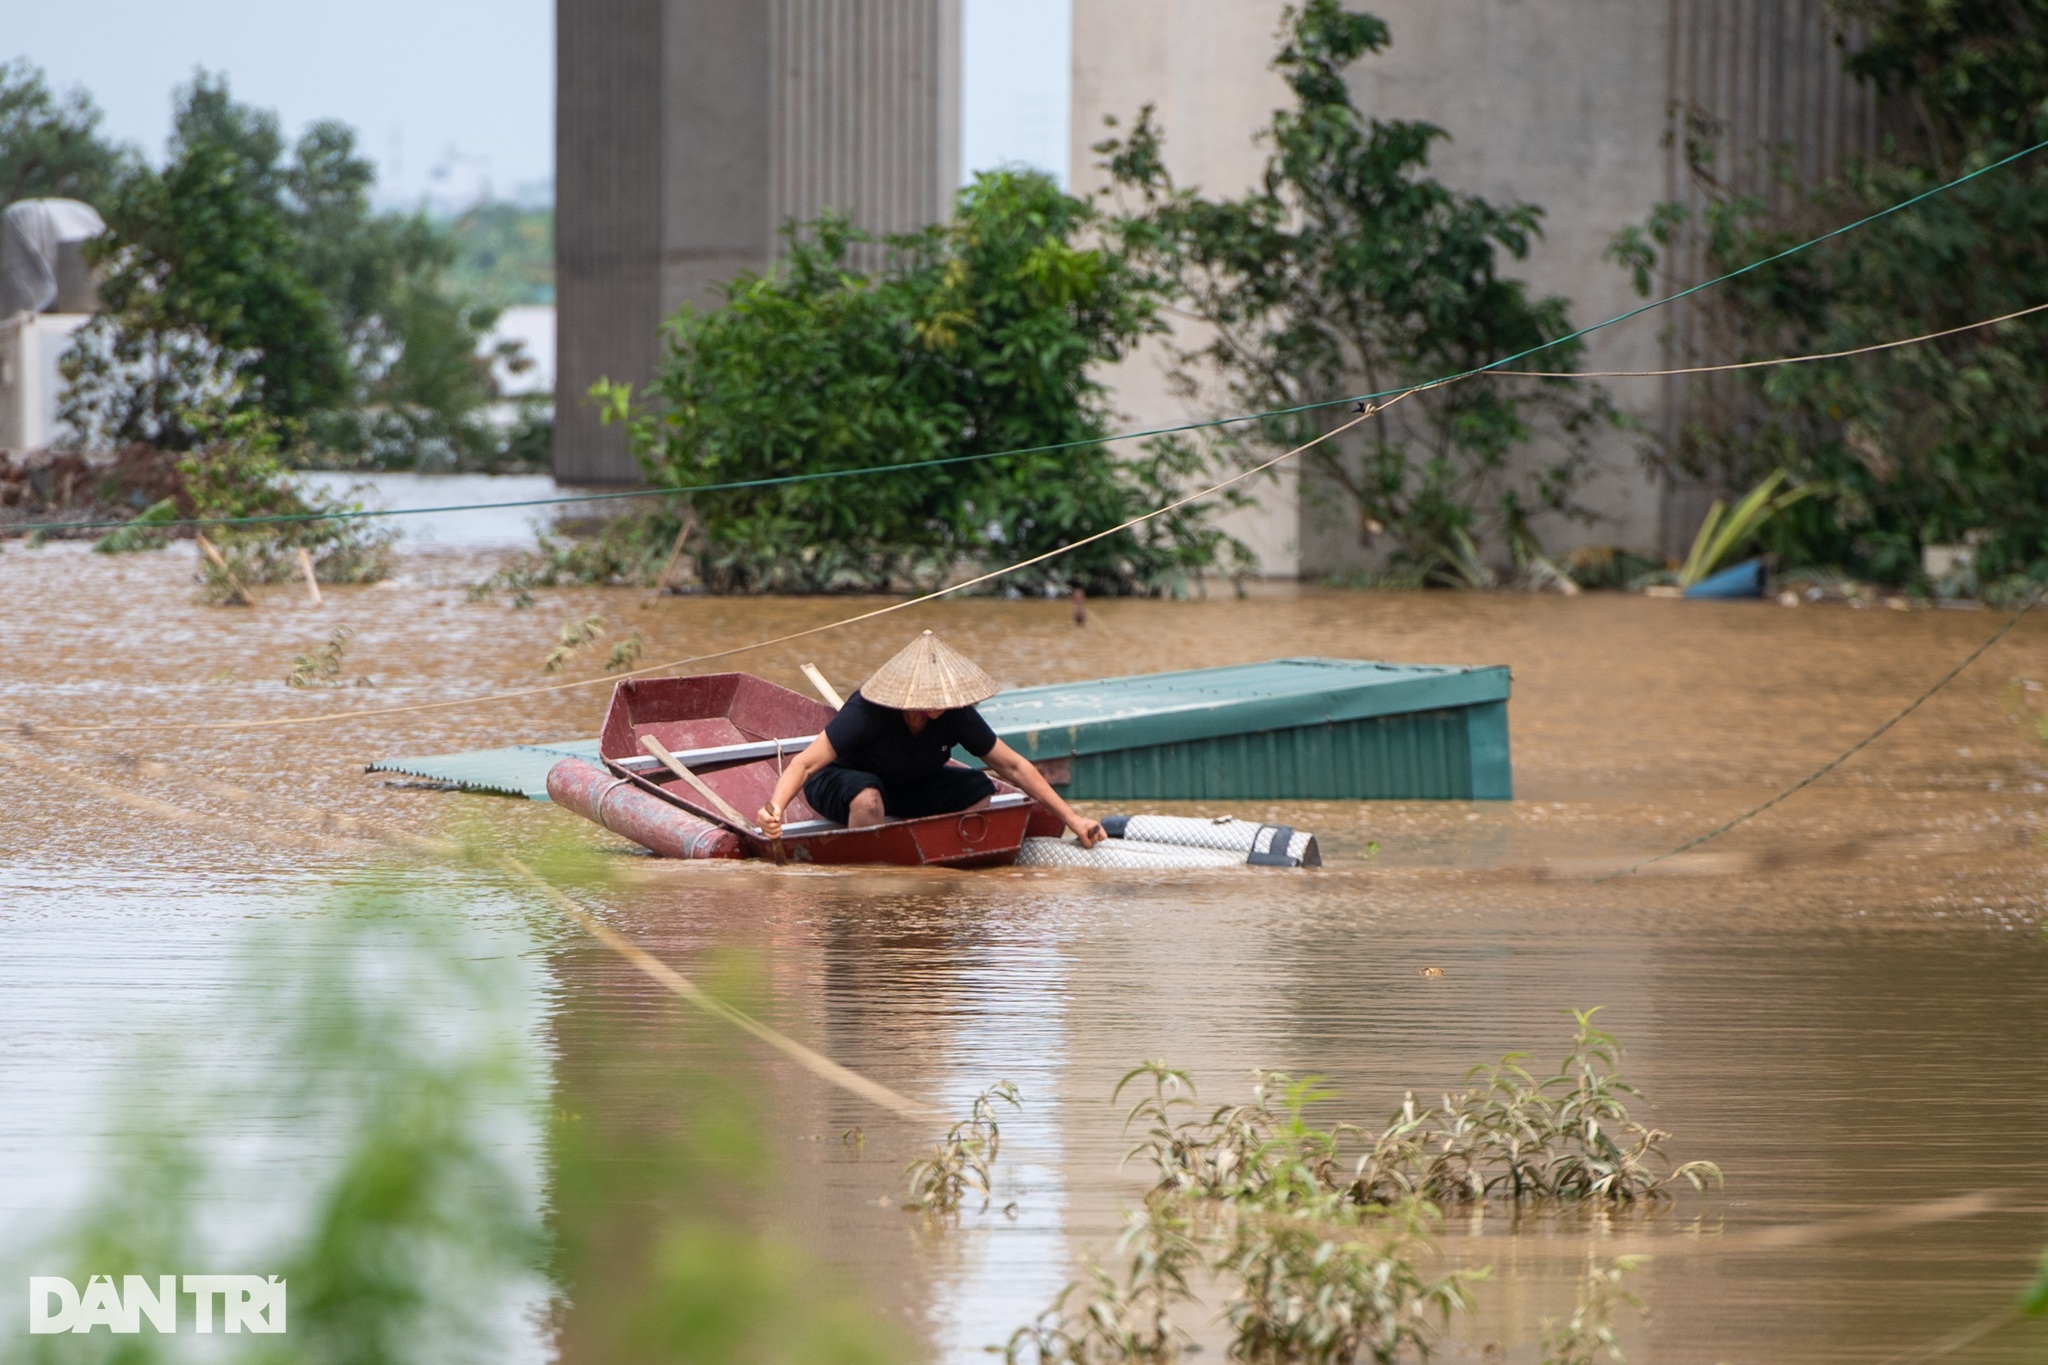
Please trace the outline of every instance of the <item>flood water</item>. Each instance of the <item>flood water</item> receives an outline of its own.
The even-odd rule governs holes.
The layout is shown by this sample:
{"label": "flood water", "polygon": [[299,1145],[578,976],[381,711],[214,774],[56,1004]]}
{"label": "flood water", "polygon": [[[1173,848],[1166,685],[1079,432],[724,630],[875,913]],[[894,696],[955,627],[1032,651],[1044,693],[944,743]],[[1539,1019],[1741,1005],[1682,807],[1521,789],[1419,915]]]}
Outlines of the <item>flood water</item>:
{"label": "flood water", "polygon": [[[955,601],[743,657],[735,665],[798,688],[806,659],[846,687],[927,626],[1015,685],[1302,655],[1513,666],[1514,802],[1278,805],[1245,810],[1319,833],[1324,869],[1124,874],[790,870],[655,862],[552,806],[420,789],[362,772],[373,758],[593,735],[607,687],[296,728],[207,732],[142,728],[432,702],[548,681],[539,664],[565,622],[604,611],[657,661],[738,645],[871,606],[847,600],[660,600],[625,591],[546,591],[528,611],[465,598],[491,560],[455,547],[410,553],[394,583],[329,591],[321,609],[280,587],[250,611],[196,606],[188,549],[107,559],[66,544],[0,555],[0,738],[25,756],[0,774],[0,1266],[10,1266],[92,1192],[125,1121],[118,1098],[154,1042],[187,1043],[155,1076],[222,1063],[249,936],[268,929],[270,961],[287,960],[335,886],[364,878],[373,855],[279,837],[323,832],[305,807],[524,851],[554,839],[601,851],[616,875],[577,892],[611,925],[688,975],[739,955],[758,966],[770,1022],[838,1062],[948,1113],[1001,1078],[1018,1084],[1025,1110],[1005,1126],[998,1206],[933,1232],[896,1207],[902,1165],[938,1133],[827,1087],[772,1052],[704,1025],[618,958],[488,872],[400,859],[388,875],[479,925],[477,955],[519,963],[522,1023],[553,1114],[579,1123],[587,1149],[621,1152],[607,1194],[555,1180],[540,1114],[505,1113],[496,1134],[564,1242],[642,1255],[658,1172],[623,1155],[705,1065],[748,1078],[775,1175],[747,1207],[853,1283],[928,1361],[981,1361],[1113,1238],[1143,1187],[1109,1093],[1130,1065],[1157,1056],[1192,1071],[1207,1101],[1242,1099],[1253,1067],[1324,1073],[1344,1098],[1326,1114],[1380,1124],[1409,1088],[1429,1093],[1509,1049],[1561,1056],[1573,1009],[1600,1005],[1674,1157],[1719,1162],[1727,1188],[1648,1215],[1452,1218],[1443,1243],[1452,1264],[1493,1268],[1442,1347],[1445,1358],[1535,1360],[1542,1318],[1569,1312],[1585,1256],[1625,1248],[1657,1255],[1631,1277],[1650,1314],[1623,1322],[1631,1362],[1906,1360],[2022,1361],[2048,1353],[2048,1324],[2025,1322],[1962,1338],[2010,1304],[2048,1239],[2047,751],[2033,726],[2048,704],[2048,615],[2028,621],[1924,709],[1819,785],[1702,850],[1602,884],[1593,880],[1746,809],[1843,750],[1938,677],[1998,624],[1993,613],[1275,588],[1195,602],[1099,602],[1079,629],[1064,602]],[[533,1328],[506,1357],[617,1360],[571,1302],[552,1337]],[[287,690],[283,675],[338,623],[354,629],[344,689]],[[1980,1213],[1875,1230],[1833,1222],[1993,1190]],[[38,766],[115,784],[206,817],[180,825]],[[22,737],[15,721],[105,725],[98,735]],[[1751,1235],[1793,1226],[1807,1230],[1775,1247]]]}

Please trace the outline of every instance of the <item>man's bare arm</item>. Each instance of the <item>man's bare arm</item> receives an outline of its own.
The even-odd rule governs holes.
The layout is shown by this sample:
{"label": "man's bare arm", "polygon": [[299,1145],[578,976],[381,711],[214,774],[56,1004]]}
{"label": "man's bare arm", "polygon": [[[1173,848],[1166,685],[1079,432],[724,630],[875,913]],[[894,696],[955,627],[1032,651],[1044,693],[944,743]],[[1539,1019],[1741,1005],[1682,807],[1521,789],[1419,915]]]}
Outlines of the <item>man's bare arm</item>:
{"label": "man's bare arm", "polygon": [[1033,764],[999,739],[983,760],[988,768],[1052,811],[1072,830],[1083,847],[1091,847],[1107,836],[1100,822],[1078,814],[1057,793]]}
{"label": "man's bare arm", "polygon": [[834,761],[837,753],[824,733],[820,733],[810,744],[785,767],[776,784],[768,803],[757,813],[756,820],[767,838],[776,838],[781,834],[782,816],[788,804],[798,794],[809,777]]}

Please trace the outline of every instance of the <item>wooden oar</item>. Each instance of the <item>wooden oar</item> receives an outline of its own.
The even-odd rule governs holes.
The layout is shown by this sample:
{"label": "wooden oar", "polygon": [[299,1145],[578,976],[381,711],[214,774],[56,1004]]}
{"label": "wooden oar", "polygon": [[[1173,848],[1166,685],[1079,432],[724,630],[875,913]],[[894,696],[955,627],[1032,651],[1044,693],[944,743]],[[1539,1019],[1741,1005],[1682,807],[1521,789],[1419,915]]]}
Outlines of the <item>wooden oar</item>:
{"label": "wooden oar", "polygon": [[845,703],[837,691],[831,685],[814,664],[806,662],[800,666],[802,672],[824,700],[836,710],[843,709]]}
{"label": "wooden oar", "polygon": [[[733,824],[743,829],[759,829],[685,765],[652,734],[641,736],[641,746],[709,803],[712,808]],[[774,861],[780,866],[784,861],[784,853],[779,835],[769,840]]]}

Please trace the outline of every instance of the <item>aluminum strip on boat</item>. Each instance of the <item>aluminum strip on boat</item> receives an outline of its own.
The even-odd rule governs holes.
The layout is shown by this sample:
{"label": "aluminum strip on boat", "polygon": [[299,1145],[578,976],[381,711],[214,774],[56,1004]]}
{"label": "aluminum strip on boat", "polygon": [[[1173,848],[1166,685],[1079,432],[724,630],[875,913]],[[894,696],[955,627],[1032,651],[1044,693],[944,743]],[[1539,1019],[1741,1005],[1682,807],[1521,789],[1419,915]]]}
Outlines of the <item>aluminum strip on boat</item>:
{"label": "aluminum strip on boat", "polygon": [[[749,760],[799,752],[817,738],[816,734],[781,739],[702,748],[675,752],[673,756],[686,766]],[[631,756],[611,761],[630,771],[645,772],[664,768],[662,762],[651,756]]]}

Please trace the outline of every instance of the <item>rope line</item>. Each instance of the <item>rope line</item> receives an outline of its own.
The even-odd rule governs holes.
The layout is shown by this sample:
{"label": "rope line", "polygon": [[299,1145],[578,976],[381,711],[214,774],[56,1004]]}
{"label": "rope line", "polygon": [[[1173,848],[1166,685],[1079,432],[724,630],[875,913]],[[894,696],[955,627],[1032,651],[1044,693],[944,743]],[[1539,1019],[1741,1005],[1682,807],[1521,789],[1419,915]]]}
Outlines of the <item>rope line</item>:
{"label": "rope line", "polygon": [[1675,847],[1593,880],[1595,886],[1636,872],[1645,867],[1699,847],[1776,806],[1822,779],[1895,727],[1953,681],[2000,640],[2048,594],[2048,585],[2044,585],[1992,634],[1914,700],[1851,747],[1798,782],[1755,807]]}
{"label": "rope line", "polygon": [[[150,523],[160,528],[202,525],[239,526],[521,508],[766,487],[936,467],[1072,449],[1258,421],[1352,403],[1385,400],[1487,373],[1540,378],[1650,377],[1708,372],[1717,367],[1660,371],[1583,373],[1506,371],[1500,367],[1584,337],[1780,261],[1934,197],[2048,147],[2048,139],[1750,264],[1482,366],[1428,380],[1416,385],[1241,414],[1042,445],[919,461],[698,485],[681,485],[550,498],[405,509],[367,509],[220,519],[181,519]],[[108,529],[128,525],[128,521],[101,520],[18,524],[0,530],[0,536],[75,529]],[[2039,310],[2029,309],[1992,322]]]}
{"label": "rope line", "polygon": [[[889,615],[954,594],[1057,557],[1166,514],[1258,474],[1365,421],[1418,389],[1374,405],[1309,441],[1224,480],[1107,529],[1040,554],[918,596],[838,620],[735,647],[590,678],[459,698],[254,721],[119,723],[122,731],[237,731],[282,728],[475,705],[608,684],[643,675],[668,672],[790,642]],[[103,732],[108,725],[41,726],[21,721],[23,731],[38,734],[78,734]]]}
{"label": "rope line", "polygon": [[1665,377],[1728,372],[1846,358],[1921,344],[1966,332],[1997,325],[2048,310],[2048,303],[2035,305],[1993,318],[1935,332],[1838,351],[1710,365],[1652,370],[1568,372],[1518,371],[1495,371],[1506,376],[1532,378],[1585,378],[1592,379]]}

